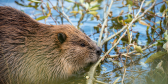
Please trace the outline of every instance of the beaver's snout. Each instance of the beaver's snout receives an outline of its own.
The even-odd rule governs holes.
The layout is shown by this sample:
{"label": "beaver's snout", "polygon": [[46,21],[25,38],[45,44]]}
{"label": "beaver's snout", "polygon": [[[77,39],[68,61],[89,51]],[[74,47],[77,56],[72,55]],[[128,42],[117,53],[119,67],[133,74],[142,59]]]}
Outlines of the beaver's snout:
{"label": "beaver's snout", "polygon": [[99,57],[101,55],[102,51],[102,50],[99,46],[96,51],[96,53]]}

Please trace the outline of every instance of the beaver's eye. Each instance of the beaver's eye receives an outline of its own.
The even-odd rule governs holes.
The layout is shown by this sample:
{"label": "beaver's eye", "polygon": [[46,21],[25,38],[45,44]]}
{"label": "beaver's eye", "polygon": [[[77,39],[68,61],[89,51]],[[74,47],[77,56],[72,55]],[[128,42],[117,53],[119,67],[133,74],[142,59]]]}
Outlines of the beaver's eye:
{"label": "beaver's eye", "polygon": [[85,47],[85,44],[83,43],[80,45],[83,47]]}

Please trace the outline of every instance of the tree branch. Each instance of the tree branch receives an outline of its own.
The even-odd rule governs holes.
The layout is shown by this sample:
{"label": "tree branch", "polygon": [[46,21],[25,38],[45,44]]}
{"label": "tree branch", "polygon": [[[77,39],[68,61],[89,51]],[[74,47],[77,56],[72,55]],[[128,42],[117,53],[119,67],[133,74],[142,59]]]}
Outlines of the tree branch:
{"label": "tree branch", "polygon": [[129,24],[130,25],[125,25],[122,29],[113,35],[109,37],[106,39],[101,43],[101,39],[102,37],[105,24],[106,22],[107,24],[107,20],[108,16],[107,14],[111,11],[110,10],[111,6],[113,2],[112,0],[108,10],[106,15],[107,15],[105,20],[101,29],[100,37],[99,38],[98,42],[98,46],[102,46],[103,44],[111,39],[123,31],[124,31],[125,30],[126,31],[124,32],[123,34],[114,45],[114,46],[109,49],[104,55],[104,56],[101,57],[96,64],[92,65],[89,72],[88,71],[89,79],[87,80],[87,84],[92,84],[93,83],[95,70],[96,68],[102,60],[102,58],[103,60],[105,56],[109,54],[114,47],[117,46],[120,41],[125,35],[127,31],[128,30],[126,30],[125,29],[128,27],[128,29],[132,26],[133,22],[135,22],[135,21],[143,16],[144,16],[145,13],[152,8],[155,4],[156,0],[154,1],[152,5],[139,16],[138,16],[141,11],[141,9],[145,0],[143,0],[141,4],[141,6],[138,12],[134,18]]}
{"label": "tree branch", "polygon": [[101,44],[101,40],[105,26],[107,24],[108,16],[109,13],[112,5],[113,4],[113,0],[111,0],[111,2],[109,6],[108,10],[106,14],[106,17],[102,26],[100,34],[98,41],[98,46],[101,47],[102,47]]}
{"label": "tree branch", "polygon": [[[77,26],[74,25],[73,24],[69,18],[65,13],[64,11],[63,0],[62,1],[62,14],[65,16],[69,23],[75,27]],[[61,3],[61,0],[58,1]]]}

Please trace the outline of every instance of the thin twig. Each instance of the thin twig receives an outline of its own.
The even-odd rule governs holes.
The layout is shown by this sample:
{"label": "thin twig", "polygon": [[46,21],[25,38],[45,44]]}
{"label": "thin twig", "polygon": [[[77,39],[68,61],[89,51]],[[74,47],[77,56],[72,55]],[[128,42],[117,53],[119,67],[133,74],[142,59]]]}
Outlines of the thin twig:
{"label": "thin twig", "polygon": [[[62,13],[66,18],[70,24],[74,26],[74,27],[77,27],[73,25],[73,24],[69,18],[65,13],[64,11],[63,0],[62,1]],[[58,1],[61,3],[61,0]]]}
{"label": "thin twig", "polygon": [[108,16],[109,13],[112,5],[113,4],[113,0],[111,0],[111,2],[109,6],[108,10],[106,14],[106,17],[102,26],[100,34],[98,41],[98,46],[101,47],[101,46],[100,43],[101,45],[101,40],[105,26],[107,24]]}
{"label": "thin twig", "polygon": [[99,84],[109,84],[98,80],[93,80]]}

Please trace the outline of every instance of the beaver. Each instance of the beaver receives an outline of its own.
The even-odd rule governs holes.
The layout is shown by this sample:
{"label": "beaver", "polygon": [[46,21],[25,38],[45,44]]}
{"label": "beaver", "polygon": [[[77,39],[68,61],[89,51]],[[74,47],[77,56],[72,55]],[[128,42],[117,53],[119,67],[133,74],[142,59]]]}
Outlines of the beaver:
{"label": "beaver", "polygon": [[97,62],[100,56],[102,51],[100,47],[97,46],[95,42],[94,42],[85,34],[73,26],[69,25],[49,25],[41,23],[35,20],[28,15],[23,12],[13,8],[12,7],[0,6],[0,79],[1,83],[24,84],[22,83],[33,84],[50,83],[59,79],[65,79],[69,77],[76,72],[85,67],[91,63],[93,63]]}

